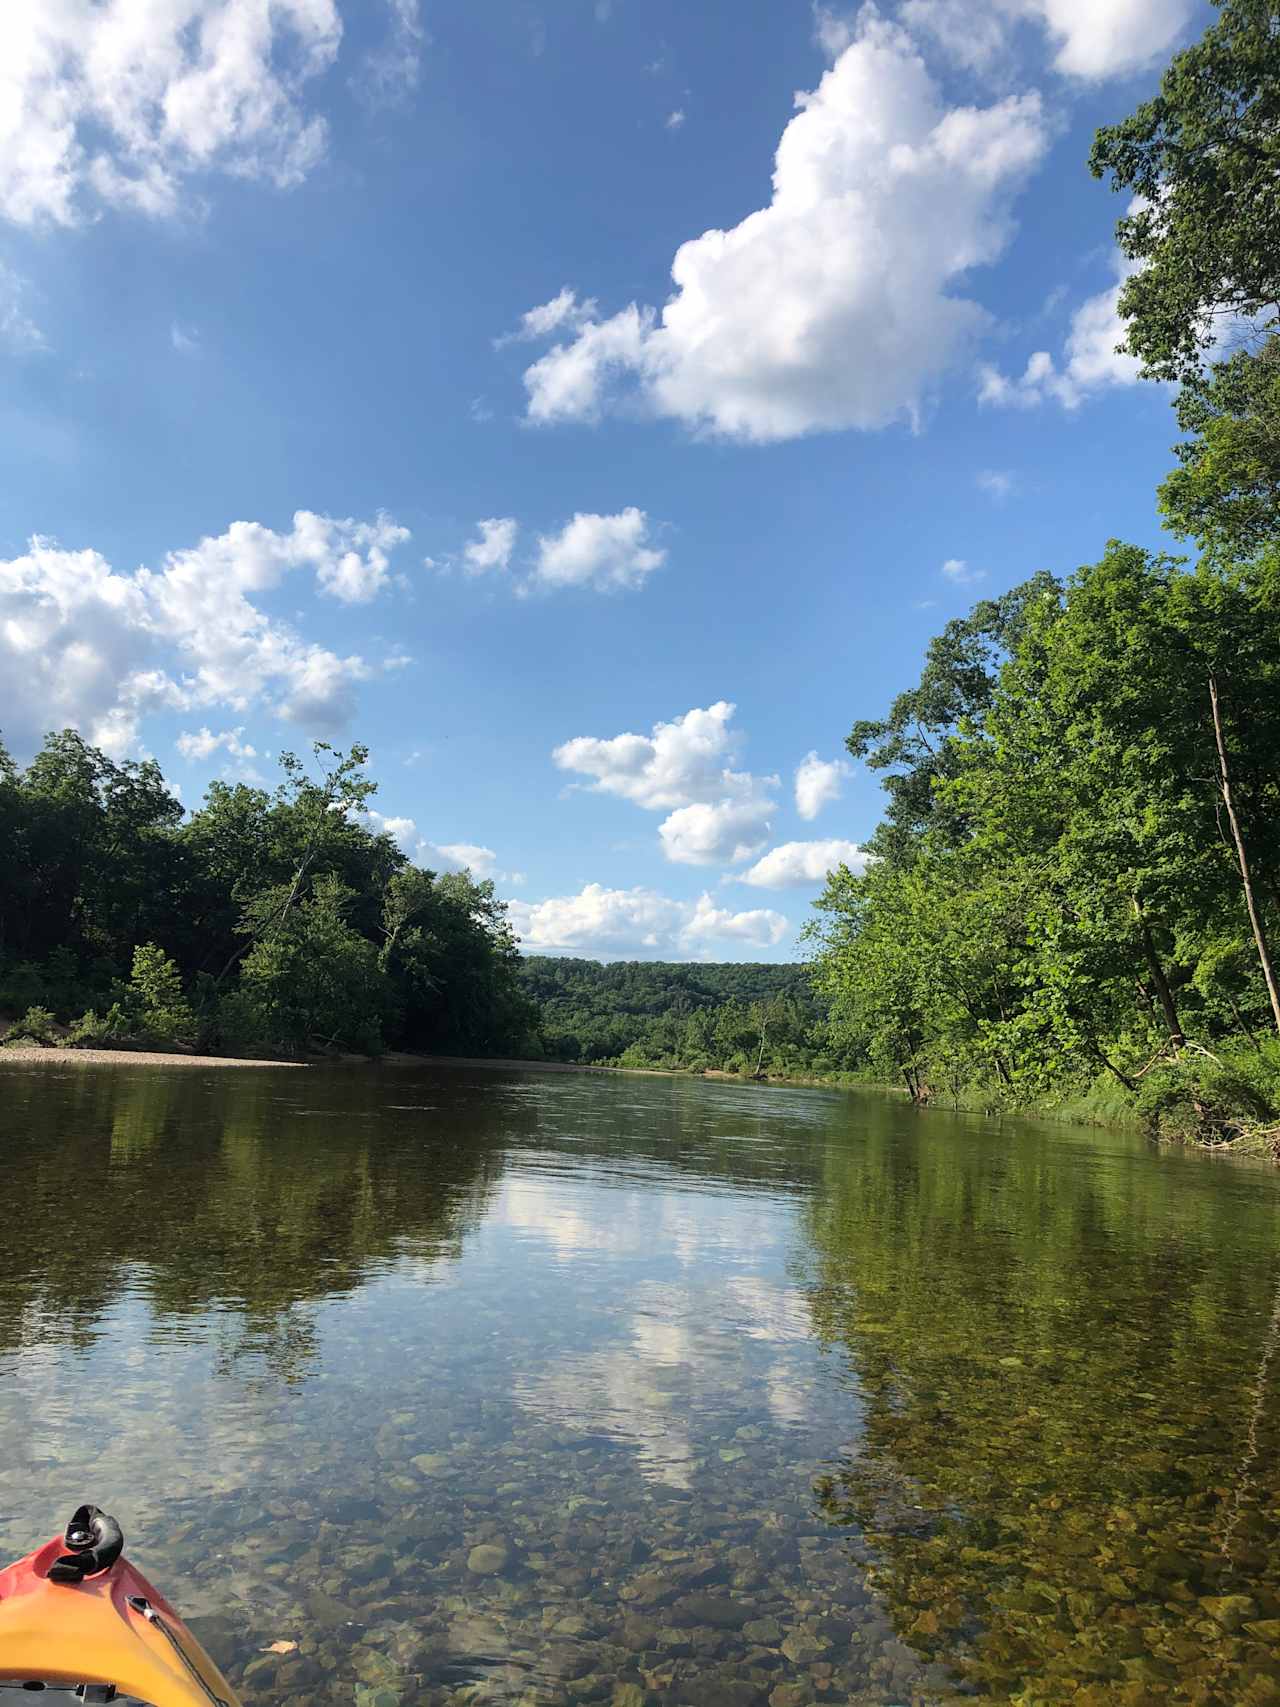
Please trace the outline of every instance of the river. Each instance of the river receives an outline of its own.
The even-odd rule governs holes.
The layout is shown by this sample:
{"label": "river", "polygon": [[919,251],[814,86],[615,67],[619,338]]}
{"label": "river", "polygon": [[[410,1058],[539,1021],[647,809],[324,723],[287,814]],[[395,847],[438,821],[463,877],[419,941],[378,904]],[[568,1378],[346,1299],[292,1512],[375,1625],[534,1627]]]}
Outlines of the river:
{"label": "river", "polygon": [[121,1519],[133,1557],[176,1602],[250,1704],[479,1704],[745,1707],[942,1702],[958,1694],[1025,1703],[1280,1703],[1279,1174],[1269,1167],[1156,1149],[1135,1136],[917,1112],[883,1096],[659,1079],[414,1068],[206,1071],[46,1065],[0,1070],[0,1551],[23,1553],[91,1499]]}

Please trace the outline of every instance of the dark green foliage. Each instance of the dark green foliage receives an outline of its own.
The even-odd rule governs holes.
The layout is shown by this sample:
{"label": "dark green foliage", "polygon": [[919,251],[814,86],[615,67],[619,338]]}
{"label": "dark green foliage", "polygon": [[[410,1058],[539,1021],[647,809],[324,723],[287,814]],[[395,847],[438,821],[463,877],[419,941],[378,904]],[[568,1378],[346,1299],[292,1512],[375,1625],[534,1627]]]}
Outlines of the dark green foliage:
{"label": "dark green foliage", "polygon": [[215,781],[199,809],[186,819],[154,763],[119,765],[64,730],[20,772],[0,747],[0,819],[12,856],[0,864],[0,1012],[42,1006],[79,1021],[68,1041],[81,1045],[131,1041],[299,1052],[323,1047],[375,1051],[387,1044],[442,1052],[517,1053],[533,1036],[532,1012],[517,983],[515,943],[491,883],[415,869],[389,838],[369,830],[363,809],[372,789],[360,746],[343,755],[320,742],[313,772],[290,754],[282,755],[283,781],[274,792]]}
{"label": "dark green foliage", "polygon": [[41,1006],[32,1006],[18,1019],[14,1022],[5,1035],[4,1042],[10,1045],[28,1044],[53,1045],[57,1043],[56,1016],[48,1009]]}
{"label": "dark green foliage", "polygon": [[1142,1082],[1136,1102],[1137,1111],[1153,1133],[1211,1144],[1253,1129],[1275,1117],[1274,1082],[1269,1095],[1256,1081],[1256,1076],[1212,1057],[1193,1055],[1157,1067]]}
{"label": "dark green foliage", "polygon": [[1280,536],[1280,338],[1271,337],[1256,355],[1244,350],[1217,366],[1205,383],[1181,389],[1176,405],[1179,424],[1191,437],[1175,447],[1181,465],[1168,476],[1160,490],[1161,507],[1170,526],[1181,536],[1193,538],[1218,557],[1251,556]]}
{"label": "dark green foliage", "polygon": [[520,963],[520,982],[541,1013],[544,1048],[553,1059],[696,1071],[727,1070],[753,1075],[808,1076],[849,1070],[858,1062],[830,1049],[823,1006],[814,995],[807,966],[763,963],[684,964],[657,962],[598,962],[571,958],[531,957]]}

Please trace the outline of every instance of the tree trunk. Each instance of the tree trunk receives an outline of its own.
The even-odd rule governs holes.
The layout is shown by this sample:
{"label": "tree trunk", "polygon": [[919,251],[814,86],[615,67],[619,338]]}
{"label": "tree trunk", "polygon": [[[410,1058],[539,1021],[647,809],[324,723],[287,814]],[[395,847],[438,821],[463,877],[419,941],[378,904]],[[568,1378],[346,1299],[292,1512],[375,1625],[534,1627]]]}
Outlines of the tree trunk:
{"label": "tree trunk", "polygon": [[1090,1046],[1100,1062],[1129,1092],[1136,1092],[1138,1088],[1136,1081],[1113,1063],[1098,1044],[1096,1039],[1090,1039]]}
{"label": "tree trunk", "polygon": [[1163,1012],[1170,1039],[1176,1048],[1183,1048],[1186,1040],[1172,992],[1157,952],[1148,921],[1136,894],[1131,897],[1135,916],[1138,922],[1139,937],[1144,957]]}
{"label": "tree trunk", "polygon": [[1227,815],[1238,859],[1247,909],[1277,1031],[1280,1034],[1280,994],[1262,919],[1256,902],[1249,860],[1234,805],[1228,757],[1223,730],[1216,676],[1210,672],[1208,683],[1218,761],[1218,786]]}

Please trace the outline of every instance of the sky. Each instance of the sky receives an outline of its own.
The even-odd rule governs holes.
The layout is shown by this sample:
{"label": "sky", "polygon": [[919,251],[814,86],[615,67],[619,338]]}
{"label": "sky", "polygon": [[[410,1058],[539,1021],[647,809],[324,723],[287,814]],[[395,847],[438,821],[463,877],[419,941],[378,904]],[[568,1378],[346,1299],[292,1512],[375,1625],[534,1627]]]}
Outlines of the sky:
{"label": "sky", "polygon": [[853,863],[880,815],[877,778],[847,759],[844,736],[916,680],[927,641],[951,618],[1042,568],[1067,575],[1116,537],[1166,547],[1153,501],[1176,435],[1169,394],[1116,352],[1120,198],[1086,170],[1091,135],[1154,91],[1162,67],[1213,15],[1200,0],[916,0],[839,11],[790,0],[48,0],[0,12],[0,735],[21,764],[49,729],[72,725],[117,760],[154,756],[189,809],[213,778],[273,783],[276,754],[319,740],[370,747],[375,819],[421,864],[494,878],[526,951],[690,960],[790,960],[830,866]]}

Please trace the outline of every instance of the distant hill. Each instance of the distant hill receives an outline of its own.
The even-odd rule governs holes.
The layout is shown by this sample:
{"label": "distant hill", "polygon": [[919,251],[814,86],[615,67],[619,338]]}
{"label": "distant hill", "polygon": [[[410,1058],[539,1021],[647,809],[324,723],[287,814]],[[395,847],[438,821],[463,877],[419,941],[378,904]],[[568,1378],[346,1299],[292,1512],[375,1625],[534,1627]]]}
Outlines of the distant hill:
{"label": "distant hill", "polygon": [[539,1007],[546,1044],[552,1054],[567,1061],[614,1059],[651,1032],[655,1020],[683,1020],[694,1012],[787,998],[806,1015],[816,1012],[807,966],[798,964],[754,963],[691,964],[644,961],[601,963],[593,960],[531,955],[520,962],[519,979],[524,991]]}

